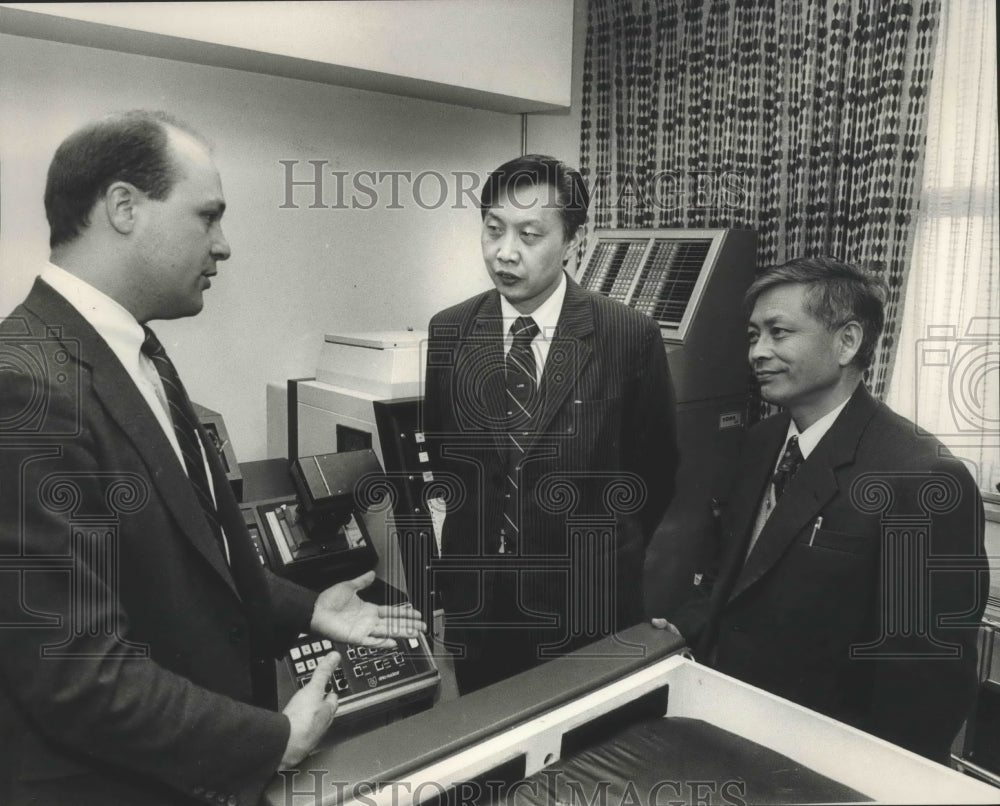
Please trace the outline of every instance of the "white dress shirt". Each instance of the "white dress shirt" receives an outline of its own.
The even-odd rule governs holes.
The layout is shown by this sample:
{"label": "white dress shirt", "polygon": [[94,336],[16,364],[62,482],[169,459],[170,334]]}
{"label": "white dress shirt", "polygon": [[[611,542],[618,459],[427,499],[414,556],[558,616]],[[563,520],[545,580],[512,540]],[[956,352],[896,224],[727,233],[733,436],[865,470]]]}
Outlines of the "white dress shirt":
{"label": "white dress shirt", "polygon": [[[545,363],[551,347],[551,341],[556,329],[565,298],[567,281],[565,274],[561,272],[559,285],[546,301],[530,315],[540,330],[532,342],[532,350],[534,354],[536,367],[536,384],[540,385]],[[501,293],[500,301],[503,320],[504,346],[504,354],[507,355],[513,343],[513,337],[509,330],[516,319],[522,316]]]}
{"label": "white dress shirt", "polygon": [[[804,431],[800,433],[793,419],[790,420],[785,439],[771,474],[772,478],[777,469],[788,443],[792,436],[798,436],[798,444],[804,460],[810,455],[833,424],[848,402],[849,398],[820,418]],[[776,503],[774,484],[769,482],[759,508],[747,554],[753,549],[762,530]]]}

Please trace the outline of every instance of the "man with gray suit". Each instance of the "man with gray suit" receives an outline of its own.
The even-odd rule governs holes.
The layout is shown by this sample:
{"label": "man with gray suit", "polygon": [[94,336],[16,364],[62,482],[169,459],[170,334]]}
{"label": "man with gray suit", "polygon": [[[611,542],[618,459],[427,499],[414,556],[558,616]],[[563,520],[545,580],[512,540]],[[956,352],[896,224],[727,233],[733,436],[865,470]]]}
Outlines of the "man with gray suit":
{"label": "man with gray suit", "polygon": [[339,640],[383,647],[422,628],[418,613],[376,607],[357,598],[371,574],[313,594],[262,569],[226,477],[169,358],[147,322],[196,315],[218,266],[231,252],[220,225],[226,202],[208,145],[187,126],[160,113],[134,112],[115,115],[85,126],[61,143],[49,168],[44,204],[50,225],[51,258],[26,299],[0,327],[0,491],[0,803],[75,806],[217,804],[253,806],[277,769],[297,765],[329,728],[338,701],[325,690],[338,658],[334,652],[321,661],[310,683],[277,713],[274,661],[300,633],[309,629]]}
{"label": "man with gray suit", "polygon": [[659,329],[653,320],[609,298],[581,289],[563,270],[580,245],[589,199],[581,174],[550,156],[528,155],[507,162],[489,175],[481,195],[482,255],[495,288],[437,314],[430,323],[423,422],[437,479],[452,489],[442,533],[442,555],[432,571],[446,614],[445,638],[455,654],[459,690],[470,692],[643,619],[641,580],[645,549],[671,498],[677,461],[673,389]]}

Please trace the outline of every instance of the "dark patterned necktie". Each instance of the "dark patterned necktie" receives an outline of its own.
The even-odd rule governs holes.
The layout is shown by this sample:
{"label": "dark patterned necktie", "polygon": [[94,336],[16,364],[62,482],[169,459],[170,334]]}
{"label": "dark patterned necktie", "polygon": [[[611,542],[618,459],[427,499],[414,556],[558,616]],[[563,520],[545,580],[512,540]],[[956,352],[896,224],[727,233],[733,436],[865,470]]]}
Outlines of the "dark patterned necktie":
{"label": "dark patterned necktie", "polygon": [[795,474],[804,461],[804,458],[799,447],[797,435],[793,435],[788,441],[787,445],[772,479],[776,501],[781,497],[787,484]]}
{"label": "dark patterned necktie", "polygon": [[221,526],[209,485],[206,468],[197,433],[197,419],[189,398],[180,380],[175,367],[152,330],[143,325],[145,337],[141,350],[153,363],[160,377],[167,400],[174,431],[182,454],[189,479],[210,527],[225,557],[226,553]]}
{"label": "dark patterned necktie", "polygon": [[519,317],[512,325],[510,330],[513,340],[505,361],[505,381],[508,406],[507,414],[510,427],[518,427],[529,422],[537,408],[538,400],[536,376],[536,363],[532,346],[532,341],[539,332],[539,327],[531,317]]}
{"label": "dark patterned necktie", "polygon": [[524,444],[526,436],[530,434],[532,419],[537,412],[539,401],[535,359],[531,343],[539,331],[539,327],[531,317],[518,317],[510,328],[513,341],[505,361],[505,379],[507,410],[507,433],[509,442],[507,453],[507,468],[504,497],[504,522],[501,529],[499,553],[510,553],[516,551],[520,527],[519,509],[520,465],[525,452]]}

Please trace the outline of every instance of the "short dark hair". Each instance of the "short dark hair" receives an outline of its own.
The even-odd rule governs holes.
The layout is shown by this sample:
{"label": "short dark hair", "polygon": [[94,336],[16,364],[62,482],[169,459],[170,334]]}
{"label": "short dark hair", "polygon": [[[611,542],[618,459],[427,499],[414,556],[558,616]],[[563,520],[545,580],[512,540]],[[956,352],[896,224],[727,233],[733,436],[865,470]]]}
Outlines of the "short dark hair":
{"label": "short dark hair", "polygon": [[135,110],[116,114],[83,126],[63,141],[56,151],[48,170],[44,199],[46,214],[50,227],[50,248],[73,241],[89,224],[90,213],[97,201],[115,181],[127,181],[154,199],[161,200],[168,196],[178,176],[169,148],[167,126],[182,130],[204,142],[203,138],[186,124],[160,111]]}
{"label": "short dark hair", "polygon": [[851,265],[828,256],[797,258],[780,265],[765,269],[751,284],[744,297],[744,309],[748,318],[761,294],[777,286],[787,284],[799,284],[807,286],[807,310],[831,330],[853,320],[860,324],[863,331],[862,343],[854,360],[861,369],[867,369],[873,361],[876,347],[885,321],[884,307],[886,295],[885,284],[881,279]]}
{"label": "short dark hair", "polygon": [[566,239],[570,239],[586,221],[590,199],[588,190],[580,172],[554,157],[536,154],[529,154],[508,161],[490,173],[484,185],[480,199],[481,215],[484,220],[488,212],[497,202],[500,196],[512,189],[546,184],[554,189]]}

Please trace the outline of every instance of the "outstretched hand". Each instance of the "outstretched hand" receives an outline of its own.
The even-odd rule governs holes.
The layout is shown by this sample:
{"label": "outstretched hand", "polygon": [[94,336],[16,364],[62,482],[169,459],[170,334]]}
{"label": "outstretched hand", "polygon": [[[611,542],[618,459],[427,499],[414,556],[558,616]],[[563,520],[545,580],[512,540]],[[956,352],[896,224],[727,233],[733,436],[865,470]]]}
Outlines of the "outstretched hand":
{"label": "outstretched hand", "polygon": [[364,601],[358,596],[358,592],[371,585],[375,578],[374,572],[370,571],[356,578],[334,585],[320,593],[315,605],[310,626],[311,630],[332,639],[348,643],[374,647],[389,648],[395,646],[394,638],[411,638],[427,630],[421,614],[408,603],[396,606],[380,606]]}

